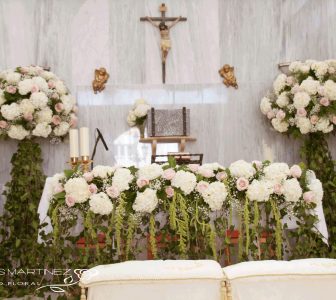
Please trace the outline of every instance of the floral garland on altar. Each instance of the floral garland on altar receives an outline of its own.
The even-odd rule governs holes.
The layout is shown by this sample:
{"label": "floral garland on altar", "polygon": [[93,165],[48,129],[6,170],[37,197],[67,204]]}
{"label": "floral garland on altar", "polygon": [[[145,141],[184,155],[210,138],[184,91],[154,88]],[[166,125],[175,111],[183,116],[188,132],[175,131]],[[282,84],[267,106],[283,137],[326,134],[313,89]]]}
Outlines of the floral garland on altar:
{"label": "floral garland on altar", "polygon": [[37,137],[49,138],[54,142],[60,141],[68,132],[71,127],[76,127],[77,123],[77,108],[75,99],[70,95],[68,90],[62,81],[53,73],[38,66],[28,66],[4,71],[0,73],[0,137],[9,137],[13,139],[22,140],[26,138]]}
{"label": "floral garland on altar", "polygon": [[[174,161],[164,165],[151,164],[138,169],[134,167],[125,168],[121,167],[95,166],[91,172],[85,173],[79,170],[69,171],[54,176],[53,193],[49,213],[54,229],[52,238],[57,254],[65,246],[59,244],[62,238],[71,236],[71,229],[78,221],[79,215],[83,218],[85,239],[88,244],[93,243],[97,253],[105,253],[109,258],[116,257],[118,261],[128,259],[136,254],[138,237],[147,237],[151,252],[154,258],[165,258],[172,257],[193,258],[212,257],[219,260],[223,254],[222,249],[228,246],[228,232],[234,228],[232,221],[234,211],[238,211],[239,227],[240,260],[247,259],[251,256],[261,259],[268,252],[270,257],[282,258],[285,250],[283,217],[287,215],[297,218],[299,224],[303,224],[307,215],[315,223],[317,217],[306,213],[322,200],[323,194],[321,182],[317,179],[312,171],[308,171],[297,165],[290,167],[284,163],[255,162],[250,163],[240,160],[232,163],[228,169],[216,163],[211,164],[178,166]],[[270,240],[274,247],[273,251],[266,247],[263,251],[257,243],[260,237],[265,231],[269,231]],[[102,249],[99,245],[99,231],[106,235],[106,243],[113,246]],[[163,237],[171,247],[166,252],[162,253]],[[90,247],[87,246],[84,264],[88,264],[90,257]],[[164,219],[163,225],[159,220],[159,216]]]}

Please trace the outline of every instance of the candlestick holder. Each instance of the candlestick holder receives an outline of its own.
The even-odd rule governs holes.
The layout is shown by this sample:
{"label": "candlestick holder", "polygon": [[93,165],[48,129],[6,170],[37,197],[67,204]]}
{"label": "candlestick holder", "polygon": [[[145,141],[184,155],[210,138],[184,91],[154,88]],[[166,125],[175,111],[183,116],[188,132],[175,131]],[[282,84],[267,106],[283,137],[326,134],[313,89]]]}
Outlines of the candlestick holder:
{"label": "candlestick holder", "polygon": [[77,166],[78,166],[80,162],[78,157],[71,157],[69,162],[68,163],[71,167],[72,170],[75,170]]}
{"label": "candlestick holder", "polygon": [[81,160],[82,170],[85,174],[85,172],[89,172],[90,168],[90,164],[93,162],[90,158],[89,156],[82,156]]}

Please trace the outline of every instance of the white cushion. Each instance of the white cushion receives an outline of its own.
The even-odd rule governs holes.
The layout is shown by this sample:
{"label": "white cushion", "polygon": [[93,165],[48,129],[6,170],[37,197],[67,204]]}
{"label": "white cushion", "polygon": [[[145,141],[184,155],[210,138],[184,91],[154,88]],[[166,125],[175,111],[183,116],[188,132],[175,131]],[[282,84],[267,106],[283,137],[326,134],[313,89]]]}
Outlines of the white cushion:
{"label": "white cushion", "polygon": [[223,279],[223,272],[220,265],[216,261],[208,260],[153,260],[151,261],[130,261],[114,264],[97,266],[83,273],[80,282],[85,286],[96,283],[109,281],[108,282],[116,281],[141,280],[190,279]]}
{"label": "white cushion", "polygon": [[223,268],[224,273],[229,280],[240,278],[257,276],[292,275],[296,275],[300,276],[305,275],[336,275],[336,259],[316,258],[306,259],[287,261],[277,261],[273,260],[261,261],[255,261],[245,262],[229,266]]}

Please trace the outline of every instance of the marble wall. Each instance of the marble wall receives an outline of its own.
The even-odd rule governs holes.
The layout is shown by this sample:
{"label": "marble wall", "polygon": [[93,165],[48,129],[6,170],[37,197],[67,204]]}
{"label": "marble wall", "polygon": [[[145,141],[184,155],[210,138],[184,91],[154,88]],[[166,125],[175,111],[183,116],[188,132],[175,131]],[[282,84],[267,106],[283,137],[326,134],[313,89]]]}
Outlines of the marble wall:
{"label": "marble wall", "polygon": [[[142,163],[149,158],[149,147],[137,144],[137,132],[128,129],[125,119],[130,104],[138,97],[146,97],[154,106],[180,107],[184,104],[192,109],[192,134],[198,137],[198,141],[189,147],[189,151],[204,152],[206,161],[218,161],[226,165],[235,160],[242,158],[247,160],[268,158],[272,154],[275,160],[282,160],[291,163],[299,160],[298,153],[299,142],[291,140],[271,130],[268,123],[259,111],[259,100],[271,87],[272,81],[278,73],[277,64],[284,61],[333,58],[336,50],[334,31],[336,24],[336,0],[165,0],[170,16],[186,16],[188,21],[177,25],[172,29],[171,36],[173,46],[167,62],[167,85],[161,85],[161,71],[158,30],[151,25],[139,21],[139,17],[159,15],[158,8],[162,0],[0,0],[0,69],[29,64],[37,64],[48,66],[62,78],[77,96],[80,108],[80,124],[101,129],[108,141],[111,151],[105,152],[99,146],[96,163]],[[45,172],[50,175],[64,168],[68,153],[67,144],[52,146],[42,140]],[[8,181],[10,169],[10,158],[17,145],[12,141],[0,142],[0,182]],[[95,96],[90,89],[94,68],[105,66],[111,75],[106,92]],[[228,89],[223,86],[217,71],[225,63],[234,64],[239,85],[239,90]],[[164,146],[161,151],[169,149]]]}

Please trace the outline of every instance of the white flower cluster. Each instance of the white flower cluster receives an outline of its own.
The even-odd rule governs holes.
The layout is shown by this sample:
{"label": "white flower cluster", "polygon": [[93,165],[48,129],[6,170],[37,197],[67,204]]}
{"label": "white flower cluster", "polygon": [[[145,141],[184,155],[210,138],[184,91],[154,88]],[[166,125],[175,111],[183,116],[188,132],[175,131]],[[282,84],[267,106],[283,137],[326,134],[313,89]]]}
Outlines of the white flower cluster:
{"label": "white flower cluster", "polygon": [[71,178],[65,183],[64,188],[66,195],[66,196],[70,196],[74,198],[75,203],[82,203],[87,201],[91,194],[89,188],[89,186],[84,178]]}
{"label": "white flower cluster", "polygon": [[308,134],[314,132],[328,133],[333,131],[336,120],[335,108],[336,94],[336,60],[318,61],[308,60],[304,62],[294,62],[289,65],[290,75],[280,74],[273,83],[273,88],[274,92],[272,96],[262,98],[260,105],[260,110],[270,120],[272,125],[275,130],[282,133],[287,132],[298,134]]}
{"label": "white flower cluster", "polygon": [[107,166],[97,165],[91,171],[94,177],[106,178],[114,173],[115,169],[114,167]]}
{"label": "white flower cluster", "polygon": [[214,182],[209,184],[208,188],[202,193],[204,200],[209,206],[212,211],[220,210],[222,208],[223,204],[227,197],[228,193],[226,188],[224,184],[220,182]]}
{"label": "white flower cluster", "polygon": [[133,205],[133,209],[137,212],[144,213],[150,213],[157,207],[158,203],[157,193],[156,190],[155,190],[148,188],[143,192],[142,193],[138,192],[134,203]]}
{"label": "white flower cluster", "polygon": [[148,165],[140,168],[138,172],[137,176],[142,179],[153,180],[163,175],[163,170],[161,166],[157,164],[153,163],[155,164]]}
{"label": "white flower cluster", "polygon": [[253,176],[256,172],[256,170],[251,163],[249,163],[243,160],[238,160],[230,165],[229,168],[231,175],[235,177],[243,177],[247,179]]}
{"label": "white flower cluster", "polygon": [[108,215],[112,212],[113,206],[111,201],[107,195],[105,193],[101,192],[100,193],[91,195],[89,202],[90,208],[91,211],[96,214],[104,215]]}
{"label": "white flower cluster", "polygon": [[128,114],[127,121],[128,125],[131,127],[138,125],[142,125],[144,122],[146,118],[148,110],[152,107],[143,99],[139,99],[135,101],[135,102],[132,109],[130,110]]}
{"label": "white flower cluster", "polygon": [[117,188],[119,192],[122,192],[128,190],[130,186],[129,185],[132,181],[134,178],[134,176],[132,175],[130,170],[126,168],[118,168],[115,172],[112,181],[112,185],[116,188]]}
{"label": "white flower cluster", "polygon": [[77,110],[75,99],[69,93],[63,82],[57,76],[51,72],[43,70],[43,68],[36,66],[31,66],[27,67],[21,67],[4,71],[0,73],[0,136],[8,136],[14,139],[20,140],[34,136],[46,138],[55,138],[59,139],[67,134],[71,126],[76,128],[77,122],[76,112]]}
{"label": "white flower cluster", "polygon": [[191,193],[194,189],[196,185],[197,181],[196,176],[192,173],[181,170],[179,171],[178,171],[172,180],[172,182],[171,182],[173,187],[180,188],[185,195],[187,195]]}

